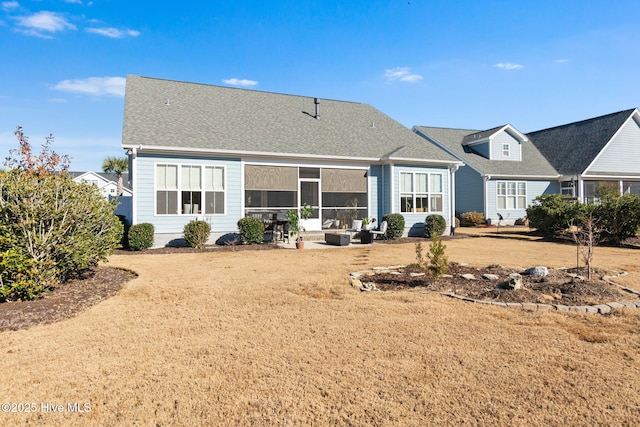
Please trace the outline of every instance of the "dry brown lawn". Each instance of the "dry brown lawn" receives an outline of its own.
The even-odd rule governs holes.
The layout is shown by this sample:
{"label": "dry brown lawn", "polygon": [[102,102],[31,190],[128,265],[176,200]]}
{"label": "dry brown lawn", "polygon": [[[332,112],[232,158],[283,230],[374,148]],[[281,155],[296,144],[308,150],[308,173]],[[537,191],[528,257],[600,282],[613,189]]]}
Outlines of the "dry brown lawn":
{"label": "dry brown lawn", "polygon": [[[601,425],[634,426],[640,421],[640,310],[621,310],[607,316],[523,311],[463,302],[433,293],[399,292],[362,293],[349,286],[349,271],[414,262],[414,244],[376,245],[322,250],[294,250],[112,256],[109,265],[131,269],[140,274],[113,297],[67,320],[26,330],[0,332],[0,402],[35,405],[36,413],[0,412],[0,425],[185,425],[340,425],[415,426],[438,425]],[[542,264],[552,267],[575,266],[575,247],[518,236],[502,238],[491,237],[446,241],[449,260],[480,266],[495,264],[522,268]],[[597,247],[594,261],[597,267],[630,272],[620,282],[640,290],[640,250]],[[90,404],[90,411],[79,413],[68,412],[67,403]],[[62,412],[47,411],[47,404],[64,406]]]}

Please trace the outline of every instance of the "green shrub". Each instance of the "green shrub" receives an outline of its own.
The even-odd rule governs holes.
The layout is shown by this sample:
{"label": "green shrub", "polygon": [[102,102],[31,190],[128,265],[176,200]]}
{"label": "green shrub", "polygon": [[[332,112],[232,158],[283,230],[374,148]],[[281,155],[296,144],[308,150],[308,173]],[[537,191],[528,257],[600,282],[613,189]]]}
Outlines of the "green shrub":
{"label": "green shrub", "polygon": [[403,236],[405,224],[405,219],[401,214],[395,213],[385,214],[380,222],[386,221],[388,226],[386,235],[388,239],[393,240],[399,239]]}
{"label": "green shrub", "polygon": [[36,298],[42,291],[76,276],[84,270],[95,267],[101,261],[105,261],[120,241],[123,227],[114,213],[116,204],[105,200],[94,186],[87,184],[77,184],[66,173],[38,175],[19,170],[0,173],[0,261],[2,265],[0,291],[4,298],[12,299],[16,298],[27,299]]}
{"label": "green shrub", "polygon": [[424,237],[430,237],[434,234],[441,236],[445,232],[446,228],[446,221],[444,217],[437,214],[428,215],[425,219]]}
{"label": "green shrub", "polygon": [[129,229],[130,228],[130,224],[125,215],[116,215],[121,223],[122,225],[122,236],[120,240],[120,241],[122,248],[127,248],[128,246],[127,238]]}
{"label": "green shrub", "polygon": [[485,222],[484,214],[480,212],[465,212],[460,215],[460,221],[462,226],[467,227],[471,227],[480,225]]}
{"label": "green shrub", "polygon": [[539,196],[535,198],[531,206],[527,207],[527,217],[529,221],[529,227],[536,229],[543,234],[549,236],[553,236],[559,234],[568,228],[570,222],[576,217],[578,205],[575,201],[568,199],[564,196],[559,194],[548,194]]}
{"label": "green shrub", "polygon": [[237,223],[239,231],[243,244],[257,244],[262,243],[264,239],[264,235],[265,231],[264,224],[260,219],[253,217],[243,217]]}
{"label": "green shrub", "polygon": [[199,220],[193,220],[185,225],[183,233],[184,233],[184,238],[186,242],[190,247],[199,248],[204,248],[205,245],[210,235],[211,227],[208,222]]}
{"label": "green shrub", "polygon": [[640,227],[640,196],[632,194],[625,194],[621,196],[617,194],[606,194],[595,208],[595,215],[597,219],[598,225],[602,230],[601,237],[605,243],[618,245],[624,240],[636,235]]}
{"label": "green shrub", "polygon": [[147,223],[141,223],[130,226],[127,238],[128,242],[128,246],[130,250],[137,251],[144,250],[152,247],[154,240],[154,232],[155,230],[153,224]]}

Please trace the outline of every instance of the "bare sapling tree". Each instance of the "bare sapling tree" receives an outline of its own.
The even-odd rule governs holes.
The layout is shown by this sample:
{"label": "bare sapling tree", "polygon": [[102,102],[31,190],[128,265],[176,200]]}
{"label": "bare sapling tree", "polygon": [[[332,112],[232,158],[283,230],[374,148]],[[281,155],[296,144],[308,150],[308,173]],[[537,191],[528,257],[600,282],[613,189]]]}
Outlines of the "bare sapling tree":
{"label": "bare sapling tree", "polygon": [[592,264],[594,249],[600,242],[603,230],[599,222],[596,214],[594,205],[583,205],[580,213],[576,216],[575,220],[570,222],[570,228],[573,239],[582,257],[587,269],[587,278],[591,281],[592,275]]}

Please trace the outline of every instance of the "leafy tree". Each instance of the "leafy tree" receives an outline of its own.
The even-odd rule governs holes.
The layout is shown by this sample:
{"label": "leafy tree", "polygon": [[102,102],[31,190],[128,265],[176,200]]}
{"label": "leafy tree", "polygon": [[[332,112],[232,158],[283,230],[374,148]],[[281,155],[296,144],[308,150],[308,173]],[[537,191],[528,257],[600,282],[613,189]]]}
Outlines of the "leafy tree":
{"label": "leafy tree", "polygon": [[14,132],[19,142],[19,148],[10,150],[10,156],[6,158],[5,165],[10,169],[23,171],[28,175],[46,176],[56,172],[69,170],[70,158],[68,155],[61,156],[56,153],[51,147],[55,139],[52,133],[46,138],[39,155],[34,154],[32,147],[29,141],[29,137],[25,135],[21,126],[18,126]]}
{"label": "leafy tree", "polygon": [[104,161],[102,166],[103,172],[108,173],[116,173],[118,180],[117,195],[120,196],[123,194],[123,173],[128,171],[128,167],[129,165],[127,157],[107,157]]}
{"label": "leafy tree", "polygon": [[52,137],[48,138],[39,156],[34,154],[27,138],[19,126],[17,132],[20,148],[12,151],[6,163],[12,170],[0,173],[0,299],[32,299],[38,297],[40,293],[57,285],[104,261],[122,239],[123,226],[114,213],[116,205],[105,200],[94,186],[87,184],[76,184],[66,172],[69,157],[56,155],[51,149]]}

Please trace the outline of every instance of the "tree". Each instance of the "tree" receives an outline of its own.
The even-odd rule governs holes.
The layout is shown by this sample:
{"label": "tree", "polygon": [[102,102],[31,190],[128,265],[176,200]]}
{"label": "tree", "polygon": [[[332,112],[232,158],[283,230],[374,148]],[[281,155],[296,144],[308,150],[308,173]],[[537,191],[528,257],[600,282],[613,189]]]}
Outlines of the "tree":
{"label": "tree", "polygon": [[127,171],[129,166],[127,157],[107,157],[104,161],[102,166],[103,172],[108,173],[114,173],[117,175],[118,179],[117,195],[120,196],[123,194],[123,173]]}
{"label": "tree", "polygon": [[591,280],[592,274],[592,260],[595,246],[597,246],[601,240],[604,231],[597,215],[597,207],[591,203],[586,205],[581,205],[575,219],[569,222],[571,233],[580,253],[581,253],[587,269],[587,274],[588,280]]}
{"label": "tree", "polygon": [[93,185],[75,183],[66,171],[70,159],[66,156],[60,156],[51,150],[52,136],[48,137],[39,156],[34,154],[28,139],[19,126],[16,131],[20,147],[11,151],[6,163],[12,170],[0,173],[0,301],[8,299],[31,299],[88,269],[96,267],[100,261],[104,261],[122,239],[123,226],[114,214],[116,201],[107,202]]}
{"label": "tree", "polygon": [[24,172],[28,175],[34,175],[42,177],[60,171],[67,171],[70,163],[70,158],[68,155],[60,156],[50,148],[55,139],[52,133],[46,138],[39,155],[34,155],[28,136],[24,135],[23,128],[19,125],[14,132],[19,142],[19,148],[10,150],[10,155],[6,159],[5,164],[9,169],[20,170]]}

